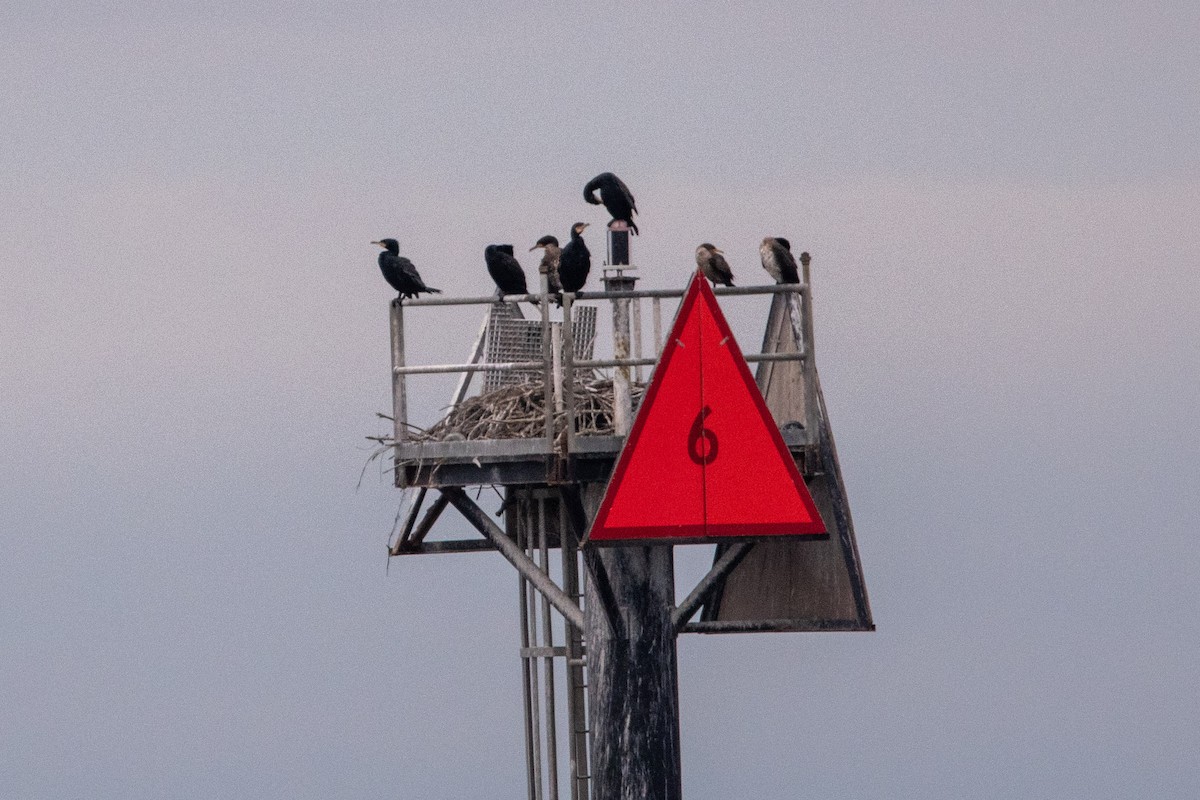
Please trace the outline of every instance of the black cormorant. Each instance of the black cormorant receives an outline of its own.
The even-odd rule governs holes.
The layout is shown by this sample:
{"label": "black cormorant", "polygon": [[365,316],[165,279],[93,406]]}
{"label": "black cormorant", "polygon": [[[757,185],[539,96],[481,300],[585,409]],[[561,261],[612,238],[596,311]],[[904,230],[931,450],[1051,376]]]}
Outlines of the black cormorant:
{"label": "black cormorant", "polygon": [[760,244],[761,263],[764,269],[777,283],[786,284],[799,283],[799,276],[796,262],[790,250],[790,243],[785,239],[777,237],[765,237]]}
{"label": "black cormorant", "polygon": [[539,272],[547,275],[549,292],[553,294],[561,293],[561,286],[559,280],[559,266],[561,250],[557,238],[552,235],[547,235],[540,238],[534,246],[530,248],[530,252],[539,248],[543,249],[543,255],[539,267]]}
{"label": "black cormorant", "polygon": [[[633,219],[633,214],[637,212],[635,200],[625,183],[613,173],[607,172],[598,175],[588,182],[584,188],[584,197],[587,202],[594,205],[603,204],[612,217],[613,221],[624,221],[629,225],[634,235],[638,234],[638,228]],[[594,193],[598,190],[601,195],[598,200]]]}
{"label": "black cormorant", "polygon": [[704,243],[696,248],[696,261],[703,275],[711,281],[715,287],[718,283],[728,286],[733,286],[733,276],[730,268],[720,250],[710,243]]}
{"label": "black cormorant", "polygon": [[513,254],[513,246],[509,244],[493,244],[486,247],[484,253],[485,260],[488,271],[496,284],[500,295],[528,293],[526,279],[523,269]]}
{"label": "black cormorant", "polygon": [[581,235],[583,231],[590,224],[583,222],[577,222],[572,227],[570,241],[562,248],[559,261],[559,277],[562,290],[568,292],[578,292],[585,285],[590,269],[590,253]]}
{"label": "black cormorant", "polygon": [[441,293],[441,290],[426,286],[413,264],[409,259],[398,254],[398,241],[391,238],[385,238],[371,243],[383,247],[384,251],[379,254],[378,263],[385,280],[398,292],[401,298],[418,297],[420,293]]}

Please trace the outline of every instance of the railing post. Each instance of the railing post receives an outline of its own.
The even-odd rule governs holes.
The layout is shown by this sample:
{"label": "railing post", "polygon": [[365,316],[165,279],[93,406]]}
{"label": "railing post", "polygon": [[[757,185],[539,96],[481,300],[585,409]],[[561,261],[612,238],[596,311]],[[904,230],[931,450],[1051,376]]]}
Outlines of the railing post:
{"label": "railing post", "polygon": [[540,305],[542,333],[543,381],[543,397],[545,413],[545,435],[547,452],[553,452],[555,435],[554,426],[555,411],[553,398],[555,393],[553,387],[554,375],[552,349],[553,345],[549,312],[549,294],[548,273],[542,272],[540,276],[541,284],[541,300]]}
{"label": "railing post", "polygon": [[393,422],[394,422],[393,439],[395,444],[394,453],[395,485],[403,487],[402,478],[400,448],[407,437],[406,377],[399,369],[405,367],[403,308],[401,299],[398,297],[390,303],[390,331],[392,366]]}
{"label": "railing post", "polygon": [[562,331],[563,385],[561,390],[564,396],[564,402],[566,433],[566,454],[570,454],[574,451],[575,437],[575,397],[574,384],[576,375],[574,361],[573,293],[563,292],[562,297],[563,326]]}
{"label": "railing post", "polygon": [[[628,434],[632,421],[631,371],[629,366],[615,366],[613,374],[614,408],[614,434],[622,436]],[[613,298],[613,351],[614,359],[629,359],[631,354],[630,319],[630,298]],[[624,270],[618,268],[606,271],[602,281],[607,292],[633,291],[638,277],[625,274]]]}
{"label": "railing post", "polygon": [[819,447],[820,427],[817,390],[818,384],[816,372],[813,315],[812,288],[809,265],[806,259],[802,266],[802,283],[804,288],[802,300],[803,308],[803,340],[802,347],[805,357],[803,362],[805,423],[809,448]]}

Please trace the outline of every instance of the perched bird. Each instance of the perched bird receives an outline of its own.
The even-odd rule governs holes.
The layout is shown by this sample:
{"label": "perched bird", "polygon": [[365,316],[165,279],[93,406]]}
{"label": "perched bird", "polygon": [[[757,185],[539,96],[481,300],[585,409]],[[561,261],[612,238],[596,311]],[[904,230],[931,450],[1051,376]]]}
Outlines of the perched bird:
{"label": "perched bird", "polygon": [[561,250],[557,238],[552,235],[547,235],[540,238],[534,246],[530,248],[530,252],[540,248],[544,251],[539,267],[539,272],[547,275],[549,292],[556,295],[562,291],[559,279],[559,266]]}
{"label": "perched bird", "polygon": [[391,238],[370,242],[383,247],[384,251],[379,254],[378,263],[385,280],[398,292],[401,298],[418,297],[420,293],[441,293],[441,290],[429,287],[424,282],[413,264],[409,259],[398,254],[398,241]]}
{"label": "perched bird", "polygon": [[562,290],[568,292],[577,292],[585,285],[590,269],[590,253],[581,235],[590,224],[583,222],[577,222],[572,227],[570,241],[562,248],[559,261],[559,279]]}
{"label": "perched bird", "polygon": [[521,266],[514,256],[512,244],[492,244],[485,248],[484,255],[487,268],[489,273],[497,285],[499,295],[514,294],[528,294],[526,278]]}
{"label": "perched bird", "polygon": [[696,261],[703,275],[711,281],[715,287],[718,283],[728,286],[733,286],[733,274],[721,251],[709,243],[702,243],[696,250]]}
{"label": "perched bird", "polygon": [[790,250],[790,243],[786,239],[775,237],[765,237],[760,244],[761,263],[764,269],[778,284],[799,283],[799,278],[797,264]]}
{"label": "perched bird", "polygon": [[[584,188],[584,197],[587,202],[594,205],[603,204],[612,217],[612,221],[625,221],[636,236],[638,229],[632,218],[637,211],[635,200],[625,183],[613,173],[606,172],[598,175],[588,182]],[[598,200],[594,194],[598,190],[600,195]]]}

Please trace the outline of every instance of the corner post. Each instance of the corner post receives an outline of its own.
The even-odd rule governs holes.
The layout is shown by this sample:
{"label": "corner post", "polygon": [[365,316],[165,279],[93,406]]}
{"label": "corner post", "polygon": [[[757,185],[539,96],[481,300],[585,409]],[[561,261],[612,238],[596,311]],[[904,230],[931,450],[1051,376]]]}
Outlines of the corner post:
{"label": "corner post", "polygon": [[392,371],[393,417],[394,424],[393,439],[395,443],[394,460],[396,486],[403,486],[402,474],[399,468],[400,456],[399,448],[407,437],[407,411],[405,375],[398,371],[405,366],[405,355],[403,309],[401,297],[397,297],[390,303],[390,331]]}

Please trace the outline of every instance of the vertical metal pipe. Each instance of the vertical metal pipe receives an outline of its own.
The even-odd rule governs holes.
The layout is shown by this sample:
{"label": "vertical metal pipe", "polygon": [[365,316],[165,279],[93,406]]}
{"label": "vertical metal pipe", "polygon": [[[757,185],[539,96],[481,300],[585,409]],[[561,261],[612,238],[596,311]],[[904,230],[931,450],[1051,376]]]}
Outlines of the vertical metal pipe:
{"label": "vertical metal pipe", "polygon": [[[632,415],[630,369],[627,365],[614,367],[613,380],[614,404],[614,430],[617,435],[627,435],[631,427]],[[615,359],[628,359],[630,355],[630,300],[626,298],[614,298],[612,302],[613,312],[613,354]],[[633,291],[637,280],[636,276],[626,275],[621,269],[605,274],[603,280],[606,292]]]}
{"label": "vertical metal pipe", "polygon": [[655,353],[656,358],[661,354],[663,346],[661,298],[655,296],[652,301],[653,330]]}
{"label": "vertical metal pipe", "polygon": [[[535,746],[533,732],[533,700],[531,696],[531,667],[533,662],[526,654],[531,643],[530,632],[530,621],[528,611],[528,583],[524,576],[518,571],[519,612],[523,701],[524,711],[524,734],[526,754],[527,786],[529,800],[537,800],[535,793],[536,778],[535,759]],[[516,543],[518,547],[524,548],[524,544],[519,515],[513,515],[517,518]]]}
{"label": "vertical metal pipe", "polygon": [[407,419],[405,375],[399,373],[396,368],[405,366],[403,308],[401,300],[398,298],[391,303],[390,314],[391,351],[393,368],[392,373],[394,440],[398,443],[407,438]]}
{"label": "vertical metal pipe", "polygon": [[808,442],[812,445],[818,445],[820,436],[818,398],[818,380],[816,370],[814,333],[812,288],[809,263],[802,264],[802,279],[804,290],[802,299],[803,311],[803,329],[804,339],[802,347],[806,357],[803,362],[805,422]]}
{"label": "vertical metal pipe", "polygon": [[[554,672],[554,659],[552,655],[548,655],[543,658],[543,667],[545,679],[546,763],[548,794],[549,800],[559,800],[559,786],[557,756],[558,738],[557,740]],[[535,501],[537,505],[537,527],[540,567],[550,576],[549,548],[544,497],[538,497]],[[542,595],[542,647],[554,648],[554,641],[551,610],[549,600]]]}
{"label": "vertical metal pipe", "polygon": [[564,407],[562,354],[563,344],[563,326],[559,324],[551,324],[552,373],[554,408],[556,413],[561,413]]}
{"label": "vertical metal pipe", "polygon": [[[567,656],[565,673],[567,688],[568,751],[570,760],[571,800],[588,800],[588,730],[587,719],[582,631],[564,619],[564,636]],[[574,531],[569,525],[566,507],[560,491],[558,497],[558,519],[561,541],[563,589],[573,599],[582,605],[583,596],[578,567],[578,544]]]}
{"label": "vertical metal pipe", "polygon": [[544,367],[543,372],[543,397],[545,413],[545,428],[546,448],[547,452],[552,452],[554,444],[554,423],[553,380],[554,376],[552,350],[552,338],[549,314],[548,283],[548,277],[547,273],[541,273],[541,298],[540,307],[541,315],[542,355]]}
{"label": "vertical metal pipe", "polygon": [[575,379],[574,356],[573,293],[564,292],[562,296],[563,325],[562,332],[563,340],[562,355],[563,359],[565,426],[566,424],[566,454],[573,453],[575,436],[575,400],[574,383]]}
{"label": "vertical metal pipe", "polygon": [[395,445],[393,462],[395,486],[401,487],[405,486],[403,471],[400,467],[400,446],[407,437],[407,419],[405,375],[398,372],[397,368],[405,366],[402,300],[398,296],[390,305],[389,319],[392,367],[393,419],[394,423],[393,438]]}
{"label": "vertical metal pipe", "polygon": [[[642,344],[641,298],[636,298],[632,300],[631,311],[631,324],[633,357],[640,360],[643,351]],[[634,368],[634,381],[640,383],[642,380],[642,366],[639,365]]]}
{"label": "vertical metal pipe", "polygon": [[[541,722],[540,687],[537,657],[527,653],[525,661],[529,665],[532,731],[534,778],[534,800],[544,800]],[[520,525],[524,531],[524,544],[526,555],[535,558],[537,550],[535,535],[533,529],[529,492],[524,492],[518,510]],[[530,639],[533,646],[539,646],[537,615],[537,593],[528,593],[528,604],[525,610],[529,623]]]}

